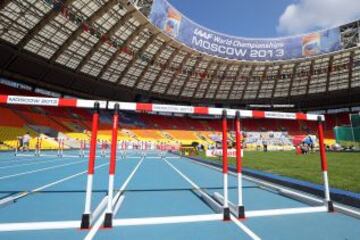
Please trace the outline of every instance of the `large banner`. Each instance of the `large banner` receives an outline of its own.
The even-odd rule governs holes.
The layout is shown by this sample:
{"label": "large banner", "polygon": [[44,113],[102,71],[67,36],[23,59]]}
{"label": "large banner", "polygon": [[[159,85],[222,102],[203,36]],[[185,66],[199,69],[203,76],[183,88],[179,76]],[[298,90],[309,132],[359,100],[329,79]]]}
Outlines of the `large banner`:
{"label": "large banner", "polygon": [[154,0],[149,18],[152,23],[166,33],[189,47],[208,54],[230,59],[245,60],[255,60],[259,61],[270,60],[282,60],[307,57],[335,51],[341,49],[340,28],[329,29],[324,31],[291,37],[271,39],[255,39],[243,38],[222,34],[208,29],[192,21],[183,15],[172,6],[165,0]]}

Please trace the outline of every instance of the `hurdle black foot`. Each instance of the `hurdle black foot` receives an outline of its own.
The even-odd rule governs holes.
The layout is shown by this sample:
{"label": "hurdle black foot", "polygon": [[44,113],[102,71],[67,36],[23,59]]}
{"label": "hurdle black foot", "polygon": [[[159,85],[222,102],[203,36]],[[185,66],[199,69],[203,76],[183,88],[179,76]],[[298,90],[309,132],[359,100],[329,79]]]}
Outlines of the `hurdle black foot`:
{"label": "hurdle black foot", "polygon": [[104,223],[104,227],[107,228],[112,228],[112,217],[113,219],[112,213],[106,213]]}
{"label": "hurdle black foot", "polygon": [[245,217],[245,211],[244,206],[238,206],[238,218],[240,219],[244,219]]}
{"label": "hurdle black foot", "polygon": [[333,202],[331,201],[327,201],[327,204],[328,212],[334,212],[335,210],[334,209]]}
{"label": "hurdle black foot", "polygon": [[227,206],[227,208],[224,208],[223,216],[223,220],[226,221],[230,221],[230,210]]}
{"label": "hurdle black foot", "polygon": [[90,227],[90,214],[83,214],[82,216],[81,225],[81,229],[89,229]]}

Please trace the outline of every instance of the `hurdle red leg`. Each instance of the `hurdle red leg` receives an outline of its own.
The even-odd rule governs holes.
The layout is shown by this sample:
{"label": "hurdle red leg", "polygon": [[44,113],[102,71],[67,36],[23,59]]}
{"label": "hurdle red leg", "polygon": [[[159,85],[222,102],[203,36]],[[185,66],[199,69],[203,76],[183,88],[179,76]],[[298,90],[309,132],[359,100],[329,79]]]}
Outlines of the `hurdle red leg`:
{"label": "hurdle red leg", "polygon": [[228,165],[227,144],[227,114],[225,110],[223,111],[222,122],[222,150],[223,170],[223,192],[224,196],[223,211],[223,217],[224,221],[229,221],[230,219],[230,210],[228,204]]}
{"label": "hurdle red leg", "polygon": [[97,101],[94,106],[94,111],[92,121],[92,129],[90,146],[89,159],[88,168],[87,185],[86,189],[85,208],[84,213],[82,216],[81,227],[82,229],[91,227],[90,226],[91,205],[92,191],[93,181],[94,169],[96,153],[97,136],[99,117],[99,104]]}
{"label": "hurdle red leg", "polygon": [[101,143],[101,157],[105,157],[105,142],[104,139]]}
{"label": "hurdle red leg", "polygon": [[81,157],[85,157],[86,142],[85,138],[83,141],[82,139],[81,146]]}
{"label": "hurdle red leg", "polygon": [[58,154],[57,154],[59,158],[61,155],[61,151],[62,141],[59,137],[58,142]]}
{"label": "hurdle red leg", "polygon": [[321,117],[319,117],[318,120],[318,129],[319,145],[321,161],[321,165],[323,174],[324,188],[325,201],[327,205],[328,209],[329,212],[333,212],[334,210],[333,204],[330,197],[330,193],[328,177],[328,170],[327,159],[326,154],[324,141],[323,124]]}
{"label": "hurdle red leg", "polygon": [[42,147],[42,138],[40,138],[39,147],[38,156],[40,156]]}
{"label": "hurdle red leg", "polygon": [[20,142],[19,138],[17,138],[15,151],[15,155],[16,157],[19,149],[20,151],[20,144],[19,140]]}
{"label": "hurdle red leg", "polygon": [[38,152],[39,140],[38,136],[36,139],[35,151],[34,155],[37,156]]}
{"label": "hurdle red leg", "polygon": [[117,143],[118,131],[119,109],[119,104],[115,104],[115,111],[113,117],[112,139],[111,146],[111,153],[109,171],[108,197],[107,210],[105,217],[104,223],[104,227],[108,227],[108,228],[112,227],[113,212],[112,209],[113,201],[114,181],[114,177],[116,169],[116,159]]}
{"label": "hurdle red leg", "polygon": [[40,156],[40,155],[41,149],[40,151],[41,147],[41,143],[42,139],[39,137],[37,137],[36,140],[35,152],[35,156]]}
{"label": "hurdle red leg", "polygon": [[241,153],[242,149],[241,144],[241,132],[240,117],[240,113],[238,110],[236,113],[235,123],[235,127],[236,147],[236,165],[238,184],[238,218],[245,218],[245,211],[243,203],[242,182],[242,157]]}

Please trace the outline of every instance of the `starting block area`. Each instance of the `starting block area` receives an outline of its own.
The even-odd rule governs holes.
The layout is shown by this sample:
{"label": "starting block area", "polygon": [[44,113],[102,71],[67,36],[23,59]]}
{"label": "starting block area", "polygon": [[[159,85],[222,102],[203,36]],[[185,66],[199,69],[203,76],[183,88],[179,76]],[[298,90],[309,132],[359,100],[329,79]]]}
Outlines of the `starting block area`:
{"label": "starting block area", "polygon": [[[220,169],[195,162],[193,160],[168,153],[162,156],[160,151],[153,150],[144,154],[140,151],[128,151],[124,158],[118,158],[116,168],[117,173],[114,177],[113,228],[103,228],[106,211],[109,161],[98,157],[94,168],[96,172],[93,181],[92,215],[91,228],[84,230],[80,229],[80,217],[84,207],[87,166],[87,159],[45,157],[16,158],[10,153],[4,153],[0,155],[1,182],[0,239],[41,239],[51,237],[58,239],[107,239],[111,238],[124,239],[284,239],[331,239],[357,239],[360,234],[360,220],[337,212],[329,213],[320,198],[318,204],[310,205],[291,197],[282,195],[243,175],[243,200],[246,207],[246,219],[237,219],[234,213],[229,221],[223,221],[222,206],[223,187],[222,183],[223,175]],[[229,205],[232,212],[237,200],[237,176],[229,173]]]}

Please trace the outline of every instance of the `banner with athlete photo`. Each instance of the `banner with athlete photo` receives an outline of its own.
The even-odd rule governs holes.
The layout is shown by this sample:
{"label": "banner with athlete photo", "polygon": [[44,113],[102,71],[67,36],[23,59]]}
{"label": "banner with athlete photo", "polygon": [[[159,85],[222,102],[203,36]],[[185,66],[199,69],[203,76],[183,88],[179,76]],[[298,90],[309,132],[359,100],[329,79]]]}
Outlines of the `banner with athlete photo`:
{"label": "banner with athlete photo", "polygon": [[149,18],[152,23],[166,33],[191,48],[211,55],[229,59],[262,61],[269,60],[283,60],[313,56],[336,51],[342,49],[341,45],[340,28],[334,28],[319,32],[312,33],[291,37],[268,39],[254,39],[237,37],[219,33],[208,29],[194,22],[183,15],[165,0],[154,0]]}

